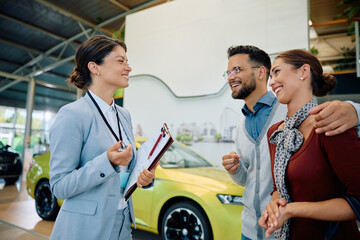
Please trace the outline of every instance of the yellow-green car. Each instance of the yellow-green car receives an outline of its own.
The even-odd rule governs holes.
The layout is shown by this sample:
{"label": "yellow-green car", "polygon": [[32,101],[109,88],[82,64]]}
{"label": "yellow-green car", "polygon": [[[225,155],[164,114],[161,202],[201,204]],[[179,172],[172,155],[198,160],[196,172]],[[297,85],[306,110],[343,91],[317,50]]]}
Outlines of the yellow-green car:
{"label": "yellow-green car", "polygon": [[[137,189],[133,195],[134,208],[137,228],[143,230],[152,232],[161,235],[162,239],[201,239],[205,240],[212,239],[241,239],[241,213],[243,206],[241,202],[244,189],[234,183],[227,173],[222,169],[214,166],[198,154],[181,143],[173,143],[161,159],[155,173],[156,177],[153,187],[146,189]],[[34,157],[32,166],[27,174],[27,190],[30,196],[34,198],[37,212],[42,219],[49,220],[54,220],[60,208],[62,201],[55,198],[51,193],[49,183],[49,166],[50,152]],[[137,138],[136,143],[138,148],[146,139]]]}

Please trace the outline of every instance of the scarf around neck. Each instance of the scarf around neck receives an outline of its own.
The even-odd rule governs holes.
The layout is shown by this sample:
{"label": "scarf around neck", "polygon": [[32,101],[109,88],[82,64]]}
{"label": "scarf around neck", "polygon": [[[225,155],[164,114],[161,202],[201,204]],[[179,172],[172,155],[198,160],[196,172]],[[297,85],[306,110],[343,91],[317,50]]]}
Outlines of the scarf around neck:
{"label": "scarf around neck", "polygon": [[[287,115],[284,124],[284,128],[276,130],[269,139],[270,143],[274,144],[276,145],[276,149],[274,165],[274,175],[276,187],[279,193],[280,197],[286,199],[287,203],[292,202],[286,188],[285,178],[286,174],[286,169],[290,158],[295,152],[299,150],[303,143],[303,136],[297,128],[309,115],[308,111],[316,106],[317,104],[315,100],[312,100],[307,103],[290,118]],[[278,229],[275,233],[275,239],[288,239],[289,235],[290,225],[290,220],[287,220],[282,227]]]}

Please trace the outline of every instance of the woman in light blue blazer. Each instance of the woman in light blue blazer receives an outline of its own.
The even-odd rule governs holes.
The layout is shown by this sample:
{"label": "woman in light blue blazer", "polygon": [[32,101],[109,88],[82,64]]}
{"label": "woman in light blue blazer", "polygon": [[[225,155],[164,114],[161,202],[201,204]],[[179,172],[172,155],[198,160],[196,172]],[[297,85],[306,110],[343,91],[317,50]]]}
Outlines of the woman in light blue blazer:
{"label": "woman in light blue blazer", "polygon": [[[125,43],[100,35],[91,38],[80,45],[75,55],[76,65],[72,74],[69,79],[69,83],[88,92],[83,97],[61,108],[50,131],[50,148],[51,152],[50,167],[50,182],[52,193],[59,199],[65,199],[58,215],[50,239],[122,239],[131,239],[131,223],[135,224],[132,199],[125,201],[123,194],[124,185],[135,164],[135,145],[130,115],[127,110],[115,104],[113,98],[114,92],[120,88],[125,88],[129,86],[129,74],[131,69],[127,62],[126,47]],[[150,186],[154,178],[154,171],[144,170],[140,175],[137,182],[138,187]]]}

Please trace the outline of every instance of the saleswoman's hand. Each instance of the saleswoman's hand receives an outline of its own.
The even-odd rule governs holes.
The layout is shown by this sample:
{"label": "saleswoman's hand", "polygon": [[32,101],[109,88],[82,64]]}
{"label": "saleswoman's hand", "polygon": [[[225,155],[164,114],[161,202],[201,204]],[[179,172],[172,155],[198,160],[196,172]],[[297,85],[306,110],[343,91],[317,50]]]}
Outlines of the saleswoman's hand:
{"label": "saleswoman's hand", "polygon": [[110,147],[107,152],[107,156],[112,165],[119,165],[126,166],[130,161],[132,157],[132,146],[129,144],[126,148],[126,149],[120,152],[119,150],[121,146],[121,141],[118,142]]}
{"label": "saleswoman's hand", "polygon": [[144,169],[138,177],[137,184],[138,187],[141,188],[150,184],[153,180],[155,176],[155,172],[156,168],[159,164],[158,162],[155,167],[150,171],[146,169]]}

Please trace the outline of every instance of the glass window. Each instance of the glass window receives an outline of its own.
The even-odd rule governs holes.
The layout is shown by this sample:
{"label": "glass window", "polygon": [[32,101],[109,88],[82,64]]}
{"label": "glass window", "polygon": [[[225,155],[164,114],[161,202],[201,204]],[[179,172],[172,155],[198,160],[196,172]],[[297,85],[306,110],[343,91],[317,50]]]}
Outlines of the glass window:
{"label": "glass window", "polygon": [[1,106],[0,107],[0,141],[2,141],[6,146],[6,144],[11,145],[13,140],[14,130],[13,132],[14,124],[14,115],[15,113],[14,108],[8,108]]}
{"label": "glass window", "polygon": [[[8,144],[19,153],[21,154],[23,151],[26,117],[26,109],[9,107],[5,106],[0,106],[0,140],[4,145]],[[51,112],[47,111],[42,111],[34,110],[32,113],[32,123],[31,130],[30,147],[34,149],[34,154],[37,154],[49,151],[48,136],[50,127],[55,119],[56,113]]]}
{"label": "glass window", "polygon": [[204,158],[187,148],[177,143],[173,143],[165,153],[161,159],[160,160],[160,165],[164,168],[189,168],[204,167],[208,167],[213,166],[208,162],[204,159]]}
{"label": "glass window", "polygon": [[[189,168],[204,167],[208,167],[212,166],[209,162],[202,157],[196,153],[185,147],[177,143],[173,143],[169,148],[164,154],[160,160],[160,163],[161,167],[166,168]],[[144,141],[137,141],[140,145],[144,143]]]}

